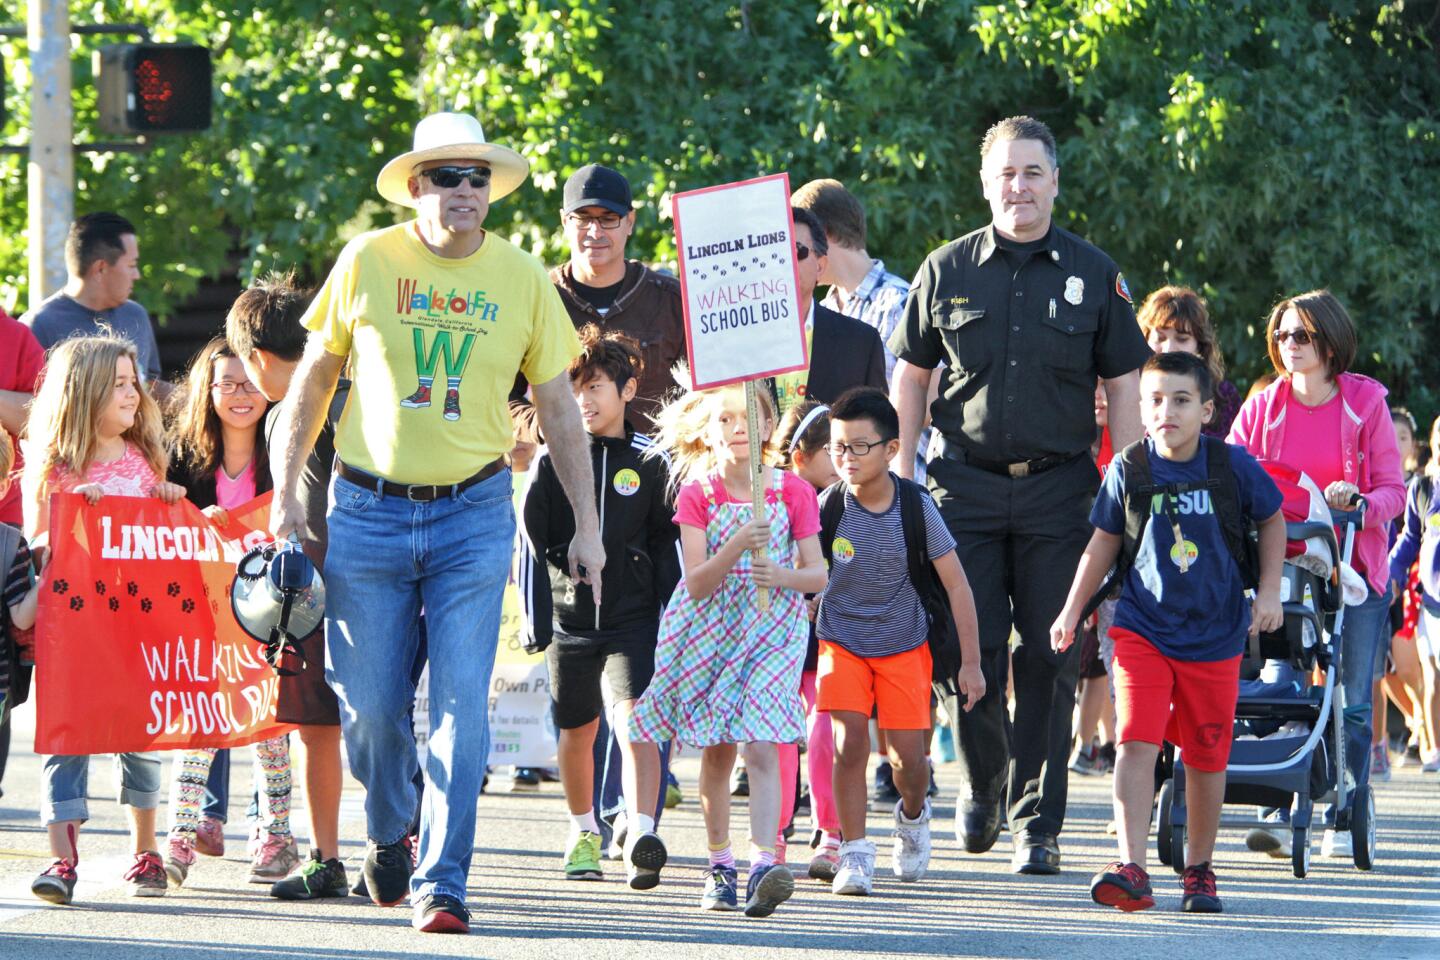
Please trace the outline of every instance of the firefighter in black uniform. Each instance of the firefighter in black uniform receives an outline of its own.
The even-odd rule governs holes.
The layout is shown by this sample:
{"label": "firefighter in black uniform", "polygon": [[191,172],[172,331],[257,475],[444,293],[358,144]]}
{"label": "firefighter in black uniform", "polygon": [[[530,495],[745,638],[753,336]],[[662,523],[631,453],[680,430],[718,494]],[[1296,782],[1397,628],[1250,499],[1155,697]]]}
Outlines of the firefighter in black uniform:
{"label": "firefighter in black uniform", "polygon": [[[1078,667],[1074,646],[1065,654],[1052,653],[1048,635],[1091,532],[1088,514],[1099,479],[1088,452],[1095,437],[1094,395],[1099,377],[1108,394],[1110,431],[1116,451],[1141,435],[1138,368],[1151,353],[1134,317],[1130,292],[1115,263],[1099,249],[1050,222],[1059,181],[1054,139],[1045,123],[1016,116],[992,126],[982,142],[982,183],[992,211],[992,223],[930,253],[911,287],[905,319],[889,343],[900,362],[895,379],[903,442],[896,469],[909,476],[934,368],[944,362],[938,399],[930,406],[936,437],[929,451],[928,481],[958,548],[976,600],[987,694],[971,711],[947,710],[957,721],[960,759],[967,783],[957,806],[957,833],[968,852],[985,852],[998,836],[1003,801],[1015,842],[1013,869],[1022,874],[1051,874],[1059,872],[1058,834],[1064,821],[1073,706]],[[1013,725],[1006,706],[1007,673],[1013,666],[1015,705]],[[1020,640],[1011,651],[1012,626]]]}

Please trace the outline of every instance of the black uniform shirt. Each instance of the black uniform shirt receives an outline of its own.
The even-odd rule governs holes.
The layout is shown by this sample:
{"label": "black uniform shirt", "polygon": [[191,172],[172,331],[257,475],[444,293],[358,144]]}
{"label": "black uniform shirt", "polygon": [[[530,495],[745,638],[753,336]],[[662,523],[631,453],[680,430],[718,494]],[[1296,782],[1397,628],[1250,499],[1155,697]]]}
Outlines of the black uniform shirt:
{"label": "black uniform shirt", "polygon": [[1054,225],[1042,243],[998,245],[993,225],[975,231],[930,253],[912,284],[903,322],[888,343],[895,356],[928,370],[945,361],[939,398],[932,406],[933,423],[945,440],[982,459],[1007,462],[1078,453],[1089,449],[1095,434],[1093,397],[1098,377],[1115,378],[1138,368],[1151,353],[1135,319],[1130,293],[1116,264],[1097,247]]}

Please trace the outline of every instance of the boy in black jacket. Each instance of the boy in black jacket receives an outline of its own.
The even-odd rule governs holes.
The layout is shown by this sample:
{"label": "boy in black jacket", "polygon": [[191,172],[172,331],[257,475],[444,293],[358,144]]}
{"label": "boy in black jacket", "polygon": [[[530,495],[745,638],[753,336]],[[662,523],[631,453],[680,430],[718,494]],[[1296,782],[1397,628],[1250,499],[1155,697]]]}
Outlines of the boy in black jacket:
{"label": "boy in black jacket", "polygon": [[602,537],[608,559],[602,578],[598,610],[590,587],[570,580],[566,554],[575,530],[573,513],[548,454],[538,459],[523,501],[520,583],[528,625],[527,650],[546,650],[554,717],[559,733],[559,769],[572,820],[565,867],[567,880],[601,880],[601,835],[593,806],[594,744],[602,708],[601,669],[607,675],[614,701],[612,720],[623,755],[627,840],[623,853],[632,889],[655,887],[668,854],[653,826],[660,781],[660,757],[656,744],[628,741],[629,710],[651,681],[660,614],[681,576],[666,460],[645,455],[652,442],[625,423],[626,404],[635,397],[642,361],[639,346],[630,338],[589,325],[580,331],[582,351],[568,371],[591,443]]}

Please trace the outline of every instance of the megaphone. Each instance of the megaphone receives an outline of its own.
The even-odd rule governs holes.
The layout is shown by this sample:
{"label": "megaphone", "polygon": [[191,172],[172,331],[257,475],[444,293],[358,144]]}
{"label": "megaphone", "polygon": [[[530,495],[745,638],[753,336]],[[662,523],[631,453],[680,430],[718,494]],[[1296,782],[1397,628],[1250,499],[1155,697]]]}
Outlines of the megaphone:
{"label": "megaphone", "polygon": [[262,644],[266,660],[281,674],[293,675],[294,671],[282,668],[281,661],[286,648],[294,649],[297,640],[310,634],[324,621],[325,589],[322,577],[296,542],[283,541],[252,549],[239,561],[231,592],[231,607],[237,623],[244,632]]}

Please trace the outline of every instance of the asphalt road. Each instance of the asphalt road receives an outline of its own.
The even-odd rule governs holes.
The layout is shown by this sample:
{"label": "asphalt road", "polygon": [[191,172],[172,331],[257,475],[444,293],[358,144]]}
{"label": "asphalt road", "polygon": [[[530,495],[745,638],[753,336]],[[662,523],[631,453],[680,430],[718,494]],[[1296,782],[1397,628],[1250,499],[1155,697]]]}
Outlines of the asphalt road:
{"label": "asphalt road", "polygon": [[[704,835],[693,786],[698,762],[690,756],[677,764],[687,800],[661,823],[673,857],[659,889],[644,893],[628,890],[618,869],[597,885],[565,882],[560,867],[566,826],[558,785],[532,795],[493,794],[482,797],[470,891],[474,933],[467,938],[418,935],[410,929],[408,909],[381,909],[357,898],[296,905],[269,900],[263,887],[246,884],[243,823],[230,827],[228,858],[200,860],[185,887],[157,900],[130,899],[120,881],[127,841],[106,759],[92,762],[92,820],[82,838],[81,884],[73,907],[55,907],[33,899],[28,883],[49,861],[36,813],[40,761],[28,751],[34,714],[22,711],[0,808],[0,960],[34,958],[260,957],[335,960],[423,956],[519,958],[704,957],[746,958],[923,956],[1035,958],[1267,958],[1440,958],[1440,776],[1403,768],[1379,788],[1380,859],[1373,873],[1317,858],[1308,880],[1295,880],[1285,864],[1244,850],[1238,830],[1225,831],[1216,862],[1227,913],[1203,918],[1179,914],[1178,877],[1156,866],[1157,909],[1129,916],[1094,905],[1088,898],[1088,878],[1112,856],[1113,838],[1107,836],[1109,778],[1072,777],[1069,824],[1062,840],[1065,870],[1058,878],[1021,878],[1008,872],[1007,839],[983,857],[962,854],[949,831],[956,778],[953,767],[942,766],[936,850],[928,877],[905,887],[888,877],[888,818],[873,813],[870,827],[882,850],[875,895],[867,899],[834,897],[821,884],[800,880],[796,896],[768,920],[699,912]],[[364,852],[359,787],[352,784],[346,795],[342,832],[352,876]],[[236,764],[232,810],[243,811],[249,783],[244,762]],[[743,836],[743,806],[736,806],[736,837]]]}

